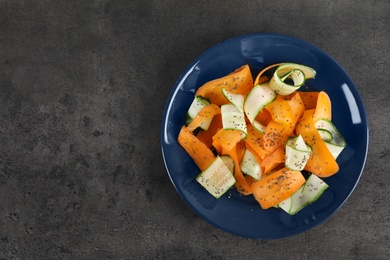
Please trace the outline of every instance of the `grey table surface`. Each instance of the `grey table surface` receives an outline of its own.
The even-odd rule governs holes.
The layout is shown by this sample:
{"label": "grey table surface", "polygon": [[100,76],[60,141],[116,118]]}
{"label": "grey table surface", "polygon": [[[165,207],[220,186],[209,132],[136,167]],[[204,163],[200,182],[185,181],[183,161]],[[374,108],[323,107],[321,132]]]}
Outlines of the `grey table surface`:
{"label": "grey table surface", "polygon": [[[372,259],[389,259],[390,211],[389,199],[390,163],[390,103],[389,92],[390,2],[386,0],[300,1],[139,1],[84,0],[54,1],[0,0],[0,255],[0,259]],[[195,214],[180,198],[168,176],[161,156],[160,129],[164,106],[174,83],[190,62],[213,45],[234,37],[259,32],[282,33],[308,41],[331,55],[346,71],[355,83],[365,105],[370,127],[370,145],[365,170],[354,192],[342,208],[322,224],[304,233],[288,238],[272,240],[256,240],[238,237],[217,229]]]}

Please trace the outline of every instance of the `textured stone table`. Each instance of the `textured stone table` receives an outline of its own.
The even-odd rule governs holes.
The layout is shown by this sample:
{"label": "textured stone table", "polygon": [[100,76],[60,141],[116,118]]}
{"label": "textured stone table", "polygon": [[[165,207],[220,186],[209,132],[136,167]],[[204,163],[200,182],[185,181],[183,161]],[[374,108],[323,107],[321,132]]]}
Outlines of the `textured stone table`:
{"label": "textured stone table", "polygon": [[[390,209],[389,201],[390,161],[390,107],[388,70],[390,57],[390,1],[192,1],[52,1],[0,0],[0,259],[256,259],[389,259]],[[287,34],[312,43],[335,58],[355,82],[365,104],[370,126],[370,146],[365,171],[353,194],[344,206],[323,224],[305,233],[289,238],[268,241],[239,238],[213,227],[198,216],[182,201],[172,185],[164,167],[160,146],[160,125],[166,99],[177,78],[189,63],[211,46],[233,37],[255,32],[270,32]]]}

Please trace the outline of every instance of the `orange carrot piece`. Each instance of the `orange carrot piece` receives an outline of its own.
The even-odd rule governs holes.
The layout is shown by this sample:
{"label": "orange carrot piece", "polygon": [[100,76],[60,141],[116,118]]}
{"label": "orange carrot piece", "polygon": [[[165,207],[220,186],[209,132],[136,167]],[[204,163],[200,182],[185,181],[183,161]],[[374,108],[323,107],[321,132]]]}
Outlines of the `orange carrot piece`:
{"label": "orange carrot piece", "polygon": [[245,146],[242,145],[242,141],[240,143],[236,145],[234,149],[231,149],[227,151],[225,150],[222,151],[222,154],[225,154],[229,156],[233,159],[235,165],[234,170],[234,177],[236,180],[235,186],[238,192],[244,195],[248,195],[252,194],[252,190],[250,185],[248,183],[243,174],[241,170],[240,163],[241,158],[239,158],[240,155],[242,157],[243,151],[244,153]]}
{"label": "orange carrot piece", "polygon": [[280,65],[282,63],[277,63],[279,64],[275,64],[268,66],[259,72],[254,82],[254,86],[258,85],[256,84],[260,84],[265,81],[262,81],[264,78],[263,74],[267,71],[271,69]]}
{"label": "orange carrot piece", "polygon": [[264,171],[262,177],[263,175],[263,177],[271,174],[282,169],[283,168],[285,168],[285,163],[283,162],[284,163],[280,163],[267,167]]}
{"label": "orange carrot piece", "polygon": [[246,146],[244,141],[241,141],[237,143],[236,148],[236,152],[238,161],[241,162],[241,161],[243,157],[245,152]]}
{"label": "orange carrot piece", "polygon": [[304,169],[320,177],[328,177],[333,175],[338,172],[339,168],[338,164],[322,139],[314,125],[313,116],[316,110],[312,109],[310,110],[306,110],[302,118],[297,125],[296,129],[296,133],[301,135],[305,142],[312,147],[312,152],[310,157]]}
{"label": "orange carrot piece", "polygon": [[210,104],[202,108],[200,112],[198,114],[191,122],[187,127],[189,131],[193,132],[195,129],[202,125],[205,121],[210,120],[212,120],[213,117],[218,114],[221,114],[221,108],[214,104]]}
{"label": "orange carrot piece", "polygon": [[284,126],[272,120],[267,126],[265,130],[265,132],[263,136],[263,145],[265,150],[271,153],[275,151],[276,149],[280,147],[284,147],[293,129]]}
{"label": "orange carrot piece", "polygon": [[270,113],[267,109],[262,109],[257,115],[255,119],[256,121],[260,123],[264,126],[267,126],[268,124],[272,119],[272,117]]}
{"label": "orange carrot piece", "polygon": [[250,69],[248,65],[244,65],[233,72],[223,77],[209,81],[203,85],[197,90],[195,95],[204,97],[209,99],[211,103],[220,106],[224,104],[228,104],[229,102],[225,97],[222,92],[222,88],[224,88],[229,92],[235,94],[240,94],[245,95],[249,93],[253,86],[253,80],[252,75]]}
{"label": "orange carrot piece", "polygon": [[292,120],[293,116],[291,108],[288,102],[281,97],[281,95],[277,95],[276,99],[274,101],[264,107],[269,111],[270,115],[271,113],[272,120],[286,127],[292,127]]}
{"label": "orange carrot piece", "polygon": [[219,140],[213,140],[212,145],[215,149],[218,154],[222,154],[222,149],[223,149],[221,145],[218,141]]}
{"label": "orange carrot piece", "polygon": [[276,205],[289,197],[301,187],[305,183],[305,179],[302,174],[298,171],[294,171],[284,168],[280,170],[273,173],[262,178],[251,186],[255,199],[258,201],[263,209],[267,209]]}
{"label": "orange carrot piece", "polygon": [[302,116],[305,110],[305,107],[303,103],[299,93],[295,92],[291,99],[287,101],[291,108],[292,112],[292,126],[294,129],[296,125],[299,120]]}
{"label": "orange carrot piece", "polygon": [[263,144],[263,134],[258,131],[250,124],[248,124],[247,127],[247,138],[244,140],[247,145],[248,146],[252,148],[251,152],[253,151],[259,158],[263,158],[269,153],[264,149]]}
{"label": "orange carrot piece", "polygon": [[321,91],[318,95],[317,103],[313,117],[313,121],[315,122],[319,119],[322,118],[326,119],[331,120],[332,116],[331,101],[327,93],[323,91]]}
{"label": "orange carrot piece", "polygon": [[261,166],[264,167],[264,173],[266,174],[273,170],[274,169],[280,164],[285,162],[285,151],[284,147],[279,147],[271,154],[265,157],[261,163]]}
{"label": "orange carrot piece", "polygon": [[244,177],[246,181],[249,186],[252,186],[257,180],[253,178],[253,177],[249,175],[245,175]]}
{"label": "orange carrot piece", "polygon": [[225,129],[221,128],[213,137],[213,141],[217,141],[222,147],[222,148],[226,150],[230,150],[235,147],[238,142],[243,138],[243,132],[235,129]]}
{"label": "orange carrot piece", "polygon": [[206,131],[203,130],[199,131],[197,135],[196,135],[198,139],[204,143],[207,147],[211,149],[213,147],[212,143],[213,143],[212,137],[217,133],[217,131],[223,127],[222,124],[222,119],[221,114],[216,114],[218,115],[215,115],[209,127]]}
{"label": "orange carrot piece", "polygon": [[307,92],[297,91],[299,94],[305,107],[305,110],[314,109],[316,106],[319,93],[320,92],[315,91]]}
{"label": "orange carrot piece", "polygon": [[186,128],[188,127],[183,126],[179,134],[178,139],[179,144],[185,149],[189,156],[193,159],[195,163],[199,168],[202,171],[206,170],[210,165],[216,158],[212,151],[203,143]]}
{"label": "orange carrot piece", "polygon": [[268,77],[264,75],[260,75],[260,78],[259,76],[256,82],[258,84],[259,84],[269,81],[269,78]]}

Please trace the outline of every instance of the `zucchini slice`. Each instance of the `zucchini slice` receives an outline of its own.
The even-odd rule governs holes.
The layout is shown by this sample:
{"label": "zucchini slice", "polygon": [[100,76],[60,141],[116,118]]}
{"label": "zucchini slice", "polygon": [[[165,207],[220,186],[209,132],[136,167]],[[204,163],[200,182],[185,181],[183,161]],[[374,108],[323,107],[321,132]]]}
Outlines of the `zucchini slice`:
{"label": "zucchini slice", "polygon": [[222,124],[224,129],[237,130],[241,131],[243,133],[242,137],[245,138],[247,135],[247,127],[245,119],[245,115],[244,112],[239,110],[235,105],[229,104],[225,104],[221,106]]}
{"label": "zucchini slice", "polygon": [[269,87],[269,81],[261,84],[256,85],[248,94],[245,99],[244,104],[244,110],[247,117],[251,123],[255,128],[257,130],[263,133],[265,132],[265,128],[262,124],[255,120],[256,117],[263,108],[270,103],[276,98],[276,93]]}
{"label": "zucchini slice", "polygon": [[246,174],[251,176],[252,177],[257,180],[259,180],[262,174],[262,170],[260,164],[255,157],[247,148],[244,153],[243,157],[241,161],[241,171]]}
{"label": "zucchini slice", "polygon": [[302,191],[303,191],[305,185],[301,185],[303,186],[291,196],[285,200],[280,203],[279,202],[279,207],[283,209],[283,210],[291,215],[293,215],[295,214],[307,205],[308,205],[308,202]]}
{"label": "zucchini slice", "polygon": [[[292,63],[283,63],[277,68],[270,81],[270,87],[277,93],[281,95],[288,95],[292,93],[297,90],[305,83],[306,79],[312,78],[316,75],[316,71],[312,68],[303,65]],[[285,81],[288,79],[292,80],[293,84],[290,84]]]}
{"label": "zucchini slice", "polygon": [[[332,122],[326,119],[322,118],[320,119],[319,119],[315,122],[315,126],[320,134],[322,139],[325,143],[327,147],[332,154],[335,159],[339,156],[342,151],[346,146],[346,142],[342,135],[340,133]],[[324,133],[325,131],[329,132],[331,136],[331,139],[325,137],[325,140],[324,137],[321,133]]]}
{"label": "zucchini slice", "polygon": [[197,182],[203,187],[212,195],[217,199],[219,198],[228,190],[234,185],[236,181],[232,173],[225,163],[223,159],[218,155],[210,166],[196,177]]}
{"label": "zucchini slice", "polygon": [[313,174],[311,174],[302,187],[296,192],[288,198],[277,205],[281,208],[286,212],[291,215],[293,215],[297,213],[306,206],[314,202],[319,199],[324,192],[329,186],[319,177]]}
{"label": "zucchini slice", "polygon": [[296,136],[298,137],[291,138],[287,141],[285,149],[286,154],[285,165],[288,168],[295,171],[302,171],[304,168],[309,158],[312,151],[311,147],[305,143],[301,135]]}
{"label": "zucchini slice", "polygon": [[244,98],[244,96],[240,94],[234,94],[229,92],[224,88],[222,88],[222,92],[226,99],[233,105],[241,112],[243,112]]}
{"label": "zucchini slice", "polygon": [[302,193],[308,202],[309,204],[314,202],[318,200],[326,189],[329,187],[327,183],[325,183],[322,179],[317,176],[313,174],[311,174],[304,185],[304,187],[302,191]]}

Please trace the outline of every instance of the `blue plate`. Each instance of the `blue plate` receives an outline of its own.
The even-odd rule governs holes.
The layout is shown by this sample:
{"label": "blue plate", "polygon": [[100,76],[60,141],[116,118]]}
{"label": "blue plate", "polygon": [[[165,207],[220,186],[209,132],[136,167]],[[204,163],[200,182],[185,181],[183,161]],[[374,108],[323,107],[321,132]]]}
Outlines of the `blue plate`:
{"label": "blue plate", "polygon": [[[271,239],[287,237],[307,231],[323,222],[340,208],[350,195],[359,181],[366,161],[368,146],[368,127],[365,109],[355,85],[343,69],[328,55],[314,46],[301,40],[284,35],[270,34],[252,34],[231,39],[211,48],[195,60],[182,74],[171,91],[165,108],[162,122],[161,137],[162,152],[166,168],[173,184],[182,198],[197,214],[216,227],[233,234],[244,237],[260,239]],[[301,210],[298,214],[291,216],[280,209],[273,208],[266,210],[261,209],[259,205],[252,196],[242,196],[233,188],[219,200],[214,199],[194,180],[199,170],[192,160],[177,142],[177,137],[181,128],[185,123],[185,115],[193,99],[196,89],[208,81],[226,75],[244,64],[248,64],[252,70],[254,78],[263,67],[279,62],[293,62],[303,64],[314,68],[317,72],[316,78],[307,81],[303,89],[316,91],[325,90],[332,100],[333,116],[332,120],[346,140],[347,146],[337,159],[341,170],[335,175],[325,179],[330,186],[319,200]]]}

